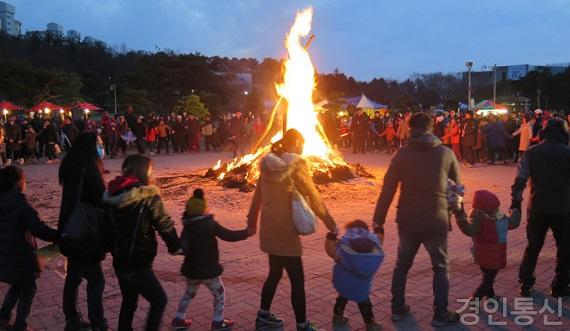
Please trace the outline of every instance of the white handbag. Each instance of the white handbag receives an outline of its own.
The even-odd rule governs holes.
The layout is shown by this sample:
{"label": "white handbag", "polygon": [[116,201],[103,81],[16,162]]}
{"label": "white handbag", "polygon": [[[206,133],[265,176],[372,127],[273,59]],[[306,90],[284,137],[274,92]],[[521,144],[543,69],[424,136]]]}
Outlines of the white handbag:
{"label": "white handbag", "polygon": [[316,232],[316,216],[315,214],[303,196],[295,189],[291,194],[292,218],[295,227],[299,235],[310,235]]}

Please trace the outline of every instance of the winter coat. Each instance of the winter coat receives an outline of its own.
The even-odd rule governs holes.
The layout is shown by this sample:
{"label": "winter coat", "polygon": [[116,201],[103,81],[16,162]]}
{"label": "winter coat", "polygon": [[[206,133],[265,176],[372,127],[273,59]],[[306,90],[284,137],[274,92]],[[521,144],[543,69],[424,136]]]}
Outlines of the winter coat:
{"label": "winter coat", "polygon": [[369,130],[369,118],[366,114],[363,114],[359,115],[354,115],[353,118],[351,127],[354,137],[366,137],[367,134]]}
{"label": "winter coat", "polygon": [[396,130],[392,127],[388,127],[380,134],[381,138],[383,135],[386,139],[386,140],[390,142],[394,140],[394,138],[396,135]]}
{"label": "winter coat", "polygon": [[103,199],[104,204],[108,206],[107,213],[113,232],[110,245],[114,268],[122,270],[135,270],[151,268],[157,253],[157,246],[156,231],[166,244],[170,253],[175,252],[180,249],[180,245],[174,224],[164,207],[159,190],[156,186],[143,186],[131,177],[119,177],[114,181],[109,182],[109,190],[105,192]]}
{"label": "winter coat", "polygon": [[488,148],[494,149],[498,149],[505,148],[507,143],[507,140],[511,139],[512,135],[508,134],[502,122],[498,121],[495,121],[482,128],[482,131],[485,135],[486,142]]}
{"label": "winter coat", "polygon": [[408,139],[410,134],[410,130],[409,123],[406,119],[402,119],[399,123],[397,134],[398,138],[402,140]]}
{"label": "winter coat", "polygon": [[461,185],[458,162],[451,149],[445,147],[437,137],[430,133],[413,133],[408,141],[408,145],[399,149],[393,158],[385,176],[381,194],[377,203],[373,221],[380,226],[384,225],[386,216],[397,189],[400,185],[400,196],[397,209],[396,221],[400,231],[424,235],[436,235],[445,236],[450,228],[447,196],[448,178]]}
{"label": "winter coat", "polygon": [[475,118],[471,118],[466,120],[465,121],[465,122],[462,129],[461,135],[462,145],[468,147],[474,147],[477,143],[478,125],[477,120],[473,119]]}
{"label": "winter coat", "polygon": [[292,193],[294,188],[305,197],[307,202],[318,217],[322,219],[329,231],[335,229],[336,225],[323,202],[313,182],[307,161],[298,155],[285,153],[280,156],[274,153],[270,153],[260,161],[260,175],[248,217],[248,226],[256,229],[258,214],[261,209],[260,230],[259,234],[261,250],[269,255],[288,256],[302,256],[302,249],[301,240],[292,220]]}
{"label": "winter coat", "polygon": [[185,252],[185,258],[181,270],[182,274],[191,279],[208,279],[220,276],[223,272],[223,267],[219,261],[219,254],[217,237],[225,241],[234,242],[244,240],[248,238],[248,230],[234,231],[230,230],[224,227],[214,220],[213,215],[201,215],[183,219],[184,227],[181,234],[181,245]]}
{"label": "winter coat", "polygon": [[26,135],[25,143],[28,150],[31,151],[35,150],[37,141],[37,133],[36,135],[35,131],[28,131]]}
{"label": "winter coat", "polygon": [[512,135],[515,136],[520,135],[519,150],[520,151],[524,152],[524,151],[528,150],[529,147],[531,142],[532,136],[532,125],[528,123],[522,123],[519,129],[515,131]]}
{"label": "winter coat", "polygon": [[40,133],[39,133],[43,138],[46,143],[50,144],[54,144],[58,142],[58,135],[54,125],[50,123],[48,126],[44,127]]}
{"label": "winter coat", "polygon": [[21,140],[23,139],[21,129],[19,125],[17,124],[12,125],[9,123],[6,124],[5,133],[6,137],[5,138],[7,148],[12,150],[15,151],[19,151],[21,148]]}
{"label": "winter coat", "polygon": [[158,137],[163,138],[164,138],[168,137],[170,130],[170,128],[164,123],[157,125],[157,129]]}
{"label": "winter coat", "polygon": [[147,142],[152,143],[156,141],[157,133],[157,129],[154,127],[149,127],[147,130],[146,134],[146,138],[145,138]]}
{"label": "winter coat", "polygon": [[79,133],[78,129],[77,128],[74,124],[65,124],[62,128],[62,132],[66,135],[70,142],[72,146],[73,144],[73,142]]}
{"label": "winter coat", "polygon": [[570,212],[570,146],[568,146],[568,137],[559,139],[549,137],[546,141],[531,147],[523,154],[519,162],[517,176],[512,187],[512,199],[516,201],[523,201],[523,192],[529,178],[531,189],[528,210],[545,213],[566,213]]}
{"label": "winter coat", "polygon": [[470,212],[469,221],[466,216],[458,217],[457,223],[462,232],[473,239],[473,243],[472,250],[475,263],[483,268],[494,270],[498,270],[502,269],[506,266],[507,252],[507,231],[519,227],[521,219],[521,212],[517,209],[513,209],[513,214],[509,217],[500,212],[496,212],[493,216],[481,210],[475,209]]}
{"label": "winter coat", "polygon": [[333,268],[333,284],[340,296],[359,303],[369,299],[372,281],[375,273],[377,272],[384,259],[384,254],[377,236],[362,228],[349,228],[346,233],[339,241],[336,248],[336,253],[334,257],[336,262]]}
{"label": "winter coat", "polygon": [[0,281],[10,283],[25,279],[35,279],[40,271],[36,252],[37,248],[36,242],[34,236],[46,241],[53,242],[57,241],[58,237],[57,231],[52,229],[47,226],[40,220],[36,211],[26,200],[25,195],[17,191],[14,190],[0,194]]}
{"label": "winter coat", "polygon": [[[95,206],[102,207],[101,201],[105,188],[105,183],[103,177],[103,164],[99,161],[97,162],[84,162],[71,168],[71,170],[68,170],[62,181],[62,197],[59,217],[58,228],[59,233],[63,231],[77,203],[77,195],[80,194],[80,200],[91,204]],[[62,243],[60,249],[63,255],[69,258],[74,258],[82,260],[95,261],[99,261],[104,259],[105,255],[87,257],[73,249]],[[82,192],[78,192],[83,169],[85,169]],[[62,162],[62,167],[65,163],[65,158]],[[67,153],[66,157],[70,156]]]}
{"label": "winter coat", "polygon": [[133,135],[138,139],[143,140],[144,140],[146,136],[146,126],[143,122],[139,123],[138,121],[136,122],[135,122],[133,127],[132,128]]}

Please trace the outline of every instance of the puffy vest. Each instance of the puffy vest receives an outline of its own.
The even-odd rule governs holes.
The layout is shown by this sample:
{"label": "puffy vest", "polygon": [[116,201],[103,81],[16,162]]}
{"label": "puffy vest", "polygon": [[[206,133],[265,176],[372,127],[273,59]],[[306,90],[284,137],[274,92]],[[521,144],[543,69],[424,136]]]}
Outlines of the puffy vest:
{"label": "puffy vest", "polygon": [[[355,302],[362,302],[369,298],[372,280],[374,275],[378,270],[384,259],[384,254],[381,248],[379,240],[375,235],[364,229],[356,228],[350,228],[347,232],[341,239],[337,247],[336,258],[337,261],[333,269],[333,283],[334,287],[341,296]],[[370,253],[360,253],[354,249],[353,244],[360,240],[369,240],[373,247]]]}
{"label": "puffy vest", "polygon": [[484,268],[495,270],[503,269],[506,265],[507,247],[507,234],[509,227],[508,218],[502,216],[501,218],[494,220],[487,218],[482,221],[480,231],[473,239],[473,254],[475,263]]}

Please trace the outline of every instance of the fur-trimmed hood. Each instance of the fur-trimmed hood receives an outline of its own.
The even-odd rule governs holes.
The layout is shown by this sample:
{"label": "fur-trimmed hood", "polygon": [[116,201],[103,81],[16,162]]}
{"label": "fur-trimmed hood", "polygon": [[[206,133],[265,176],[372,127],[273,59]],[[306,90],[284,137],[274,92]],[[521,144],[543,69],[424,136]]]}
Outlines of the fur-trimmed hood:
{"label": "fur-trimmed hood", "polygon": [[288,176],[290,170],[295,163],[299,162],[303,162],[304,160],[300,155],[291,153],[284,153],[280,155],[274,153],[270,153],[262,159],[260,169],[261,167],[261,173],[264,179],[271,181],[279,182],[285,180]]}
{"label": "fur-trimmed hood", "polygon": [[118,208],[122,208],[129,205],[145,200],[149,199],[155,196],[160,195],[160,191],[158,187],[153,185],[147,186],[136,186],[126,190],[116,195],[110,195],[108,191],[105,191],[103,195],[103,201],[104,203]]}

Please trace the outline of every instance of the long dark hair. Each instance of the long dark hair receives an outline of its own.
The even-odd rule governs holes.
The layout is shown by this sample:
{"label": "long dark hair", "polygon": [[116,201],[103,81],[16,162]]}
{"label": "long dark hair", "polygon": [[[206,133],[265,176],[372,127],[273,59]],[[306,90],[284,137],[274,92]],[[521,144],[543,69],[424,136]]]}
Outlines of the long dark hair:
{"label": "long dark hair", "polygon": [[77,169],[81,169],[86,164],[91,163],[95,164],[98,169],[103,173],[103,166],[100,158],[97,152],[97,136],[95,132],[84,131],[77,136],[72,142],[72,146],[68,154],[64,158],[59,169],[59,181],[62,185],[64,179],[73,174],[77,173]]}
{"label": "long dark hair", "polygon": [[271,152],[281,156],[284,152],[288,149],[296,145],[298,141],[304,142],[304,138],[298,130],[294,129],[289,129],[284,135],[282,139],[274,143],[271,147]]}
{"label": "long dark hair", "polygon": [[139,179],[140,182],[144,185],[149,185],[150,179],[148,175],[149,171],[149,168],[153,167],[153,163],[151,159],[145,156],[136,154],[133,154],[126,157],[123,163],[122,168],[122,174],[125,176],[133,176]]}
{"label": "long dark hair", "polygon": [[21,189],[21,184],[25,179],[25,175],[23,171],[20,167],[14,166],[8,166],[0,170],[0,193],[3,193],[17,189]]}

